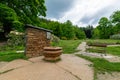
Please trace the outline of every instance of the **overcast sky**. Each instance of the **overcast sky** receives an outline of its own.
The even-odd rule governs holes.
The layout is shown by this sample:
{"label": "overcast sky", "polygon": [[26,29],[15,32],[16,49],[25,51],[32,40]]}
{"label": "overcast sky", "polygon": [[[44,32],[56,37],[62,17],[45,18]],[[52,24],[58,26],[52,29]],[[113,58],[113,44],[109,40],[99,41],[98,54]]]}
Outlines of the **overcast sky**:
{"label": "overcast sky", "polygon": [[119,10],[120,10],[120,0],[45,0],[45,2],[47,9],[47,16],[45,16],[49,19],[58,21],[63,22],[68,21],[66,20],[71,20],[74,25],[77,25],[83,27],[89,25],[91,25],[96,26],[98,22],[101,17],[109,17],[114,11]]}

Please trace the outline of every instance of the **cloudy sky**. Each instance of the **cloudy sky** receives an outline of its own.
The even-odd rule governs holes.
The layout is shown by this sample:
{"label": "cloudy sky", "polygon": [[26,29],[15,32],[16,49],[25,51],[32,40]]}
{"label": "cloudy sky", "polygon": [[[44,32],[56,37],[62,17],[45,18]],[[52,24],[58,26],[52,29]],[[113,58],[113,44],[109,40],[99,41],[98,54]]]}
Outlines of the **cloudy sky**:
{"label": "cloudy sky", "polygon": [[58,21],[63,22],[68,21],[66,20],[71,20],[74,25],[77,25],[83,27],[89,25],[91,25],[96,26],[98,22],[98,20],[102,17],[109,17],[114,11],[119,10],[120,10],[120,0],[45,0],[45,2],[47,9],[47,16],[45,16],[49,19]]}

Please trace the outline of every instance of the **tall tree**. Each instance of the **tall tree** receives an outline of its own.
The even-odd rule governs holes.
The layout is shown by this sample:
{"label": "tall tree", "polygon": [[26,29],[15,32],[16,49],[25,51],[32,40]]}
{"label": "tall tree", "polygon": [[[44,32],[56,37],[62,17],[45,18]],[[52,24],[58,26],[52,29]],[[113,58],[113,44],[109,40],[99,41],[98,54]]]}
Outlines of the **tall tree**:
{"label": "tall tree", "polygon": [[93,26],[89,25],[87,27],[83,28],[83,29],[85,33],[87,38],[92,38],[92,36]]}
{"label": "tall tree", "polygon": [[4,31],[5,35],[7,32],[7,34],[14,28],[21,31],[23,28],[23,24],[31,24],[35,25],[40,23],[39,16],[46,16],[46,8],[44,4],[44,0],[0,0],[0,21],[3,25],[2,24]]}
{"label": "tall tree", "polygon": [[100,37],[100,33],[98,28],[96,28],[98,27],[94,28],[92,35],[92,38],[95,39],[99,39]]}
{"label": "tall tree", "polygon": [[20,20],[25,23],[32,23],[32,21],[36,21],[36,17],[37,18],[40,16],[46,16],[46,12],[45,14],[46,8],[44,4],[44,0],[1,0],[0,3],[4,4],[9,7],[15,10],[15,11],[19,17]]}
{"label": "tall tree", "polygon": [[120,11],[115,11],[110,17],[110,18],[112,22],[114,27],[114,33],[116,34],[120,33]]}
{"label": "tall tree", "polygon": [[[21,24],[18,20],[17,14],[16,14],[14,10],[5,5],[0,3],[0,22],[3,24],[0,26],[4,26],[1,28],[3,28],[4,34],[3,33],[4,37],[12,30],[12,28],[15,29],[19,28],[21,25]],[[16,23],[16,27],[15,25]]]}
{"label": "tall tree", "polygon": [[106,17],[102,17],[99,22],[98,28],[100,32],[100,38],[102,39],[106,39],[110,37],[111,33],[111,31],[112,27],[110,22]]}

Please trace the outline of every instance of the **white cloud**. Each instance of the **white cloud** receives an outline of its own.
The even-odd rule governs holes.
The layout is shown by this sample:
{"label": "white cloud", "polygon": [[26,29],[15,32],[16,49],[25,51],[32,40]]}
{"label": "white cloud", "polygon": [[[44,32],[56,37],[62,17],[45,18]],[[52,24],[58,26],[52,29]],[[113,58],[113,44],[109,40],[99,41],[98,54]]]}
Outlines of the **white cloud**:
{"label": "white cloud", "polygon": [[70,20],[74,23],[73,24],[81,26],[86,26],[90,24],[91,25],[97,25],[98,20],[102,17],[105,16],[105,17],[109,17],[113,12],[113,11],[118,10],[120,6],[119,4],[119,0],[74,0],[74,5],[71,6],[71,9],[70,9],[62,14],[62,17],[58,19],[53,18],[55,19],[53,20],[57,20],[61,22],[65,22],[66,20]]}

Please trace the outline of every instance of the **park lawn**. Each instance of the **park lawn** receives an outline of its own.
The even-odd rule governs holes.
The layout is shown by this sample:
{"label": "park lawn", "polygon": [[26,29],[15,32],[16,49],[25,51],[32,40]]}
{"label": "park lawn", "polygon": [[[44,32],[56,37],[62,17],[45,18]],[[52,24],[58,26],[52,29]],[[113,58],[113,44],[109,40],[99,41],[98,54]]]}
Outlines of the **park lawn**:
{"label": "park lawn", "polygon": [[73,53],[77,51],[76,49],[81,42],[81,40],[61,40],[57,43],[54,43],[53,47],[54,46],[58,46],[63,48],[63,53],[70,53],[68,54]]}
{"label": "park lawn", "polygon": [[22,53],[17,53],[14,51],[4,51],[0,52],[0,61],[11,61],[17,59],[27,59],[27,57]]}
{"label": "park lawn", "polygon": [[20,50],[24,50],[24,46],[20,46],[10,47],[5,45],[5,46],[0,47],[0,61],[11,61],[17,59],[27,59],[27,57],[23,54],[25,53],[16,53],[16,51]]}
{"label": "park lawn", "polygon": [[97,80],[97,74],[99,73],[112,72],[120,72],[120,62],[116,63],[110,62],[102,58],[94,58],[86,56],[85,56],[78,54],[76,55],[79,57],[81,57],[92,62],[93,64],[89,66],[92,66],[94,69],[94,80]]}
{"label": "park lawn", "polygon": [[107,54],[110,54],[120,56],[120,46],[115,46],[117,47],[108,47],[106,48]]}
{"label": "park lawn", "polygon": [[[87,51],[92,52],[99,53],[104,53],[113,55],[120,56],[120,46],[115,46],[117,47],[112,47],[100,48],[101,47],[88,48]],[[104,51],[102,52],[102,50],[105,50],[105,53]],[[100,51],[101,49],[101,52]]]}
{"label": "park lawn", "polygon": [[91,44],[94,43],[99,43],[112,44],[120,44],[120,40],[107,39],[89,39],[85,41],[89,44],[90,42]]}
{"label": "park lawn", "polygon": [[[88,48],[87,51],[92,52],[100,53],[104,53],[104,52],[100,52],[100,50],[105,50],[105,52],[105,53],[115,55],[120,56],[120,46],[114,47],[115,46],[111,47],[106,47],[105,49],[100,47],[98,47]],[[103,43],[108,44],[119,44],[120,42],[120,40],[116,40],[106,39],[99,39],[101,40],[97,39],[99,40],[89,40],[85,41],[89,44],[93,44],[96,43],[105,44]]]}

